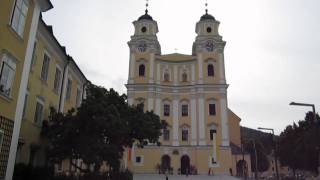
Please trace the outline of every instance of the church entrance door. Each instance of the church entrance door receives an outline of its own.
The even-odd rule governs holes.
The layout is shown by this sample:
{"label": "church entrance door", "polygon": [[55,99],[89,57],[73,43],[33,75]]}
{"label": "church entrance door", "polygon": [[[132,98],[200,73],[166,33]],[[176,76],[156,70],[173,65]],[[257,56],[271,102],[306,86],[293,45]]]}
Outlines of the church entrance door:
{"label": "church entrance door", "polygon": [[186,173],[190,174],[190,158],[186,155],[185,155],[181,157],[181,174],[188,174]]}
{"label": "church entrance door", "polygon": [[164,155],[163,157],[162,155],[161,164],[161,169],[162,173],[166,173],[165,172],[170,170],[171,163],[171,159],[170,156],[166,155]]}

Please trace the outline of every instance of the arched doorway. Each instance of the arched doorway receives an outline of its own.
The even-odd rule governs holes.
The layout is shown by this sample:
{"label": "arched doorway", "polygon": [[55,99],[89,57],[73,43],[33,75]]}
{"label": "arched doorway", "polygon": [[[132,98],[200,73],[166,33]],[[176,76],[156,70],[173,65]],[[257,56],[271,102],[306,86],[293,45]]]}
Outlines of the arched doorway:
{"label": "arched doorway", "polygon": [[236,167],[237,169],[237,175],[238,177],[242,177],[247,176],[248,170],[247,166],[247,162],[244,160],[239,160],[237,163]]}
{"label": "arched doorway", "polygon": [[187,171],[189,175],[190,171],[190,158],[186,155],[185,155],[181,157],[181,174],[187,174]]}
{"label": "arched doorway", "polygon": [[161,159],[161,169],[162,173],[166,173],[165,172],[170,170],[171,164],[171,160],[170,156],[166,155],[163,155]]}

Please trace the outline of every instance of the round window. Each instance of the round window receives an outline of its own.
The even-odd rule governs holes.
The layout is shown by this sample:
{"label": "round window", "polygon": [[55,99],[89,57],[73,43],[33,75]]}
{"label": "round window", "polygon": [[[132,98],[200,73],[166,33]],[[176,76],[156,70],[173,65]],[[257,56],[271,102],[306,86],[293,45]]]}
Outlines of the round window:
{"label": "round window", "polygon": [[147,30],[147,28],[146,27],[142,27],[141,30],[144,34]]}
{"label": "round window", "polygon": [[209,33],[213,32],[212,31],[211,27],[207,27],[207,32]]}

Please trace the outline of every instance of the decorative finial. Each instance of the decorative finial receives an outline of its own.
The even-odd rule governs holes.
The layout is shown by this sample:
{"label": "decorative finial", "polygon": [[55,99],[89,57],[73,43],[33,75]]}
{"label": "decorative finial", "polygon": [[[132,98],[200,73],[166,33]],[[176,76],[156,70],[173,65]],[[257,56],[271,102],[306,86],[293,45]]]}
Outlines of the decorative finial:
{"label": "decorative finial", "polygon": [[145,13],[148,14],[149,1],[150,0],[146,0],[146,8]]}
{"label": "decorative finial", "polygon": [[206,14],[208,14],[208,4],[207,0],[206,0],[205,7]]}

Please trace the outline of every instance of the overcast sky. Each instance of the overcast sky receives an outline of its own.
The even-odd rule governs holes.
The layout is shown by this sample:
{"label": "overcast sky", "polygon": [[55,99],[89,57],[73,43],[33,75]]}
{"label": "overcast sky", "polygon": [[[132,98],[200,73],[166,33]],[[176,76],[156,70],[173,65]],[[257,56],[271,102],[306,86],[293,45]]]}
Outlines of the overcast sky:
{"label": "overcast sky", "polygon": [[[310,108],[306,107],[291,106],[287,105],[292,101],[316,104],[316,109],[320,108],[320,19],[320,0],[208,0],[209,6],[209,13],[221,22],[219,32],[227,43],[225,50],[226,71],[227,81],[230,85],[228,91],[228,98],[229,106],[242,120],[241,124],[248,127],[255,128],[259,126],[273,128],[279,133],[289,124],[304,118],[305,114]],[[132,22],[145,12],[145,0],[52,0],[54,8],[43,15],[46,23],[53,26],[54,33],[62,45],[66,46],[68,52],[76,61],[89,80],[96,84],[109,88],[113,88],[122,93],[126,92],[125,84],[128,76],[129,50],[127,43],[134,31]],[[196,23],[204,13],[204,0],[150,0],[149,14],[158,22],[159,29],[158,38],[160,42],[163,54],[174,53],[176,48],[178,53],[191,54],[192,44],[195,39],[195,27]]]}

